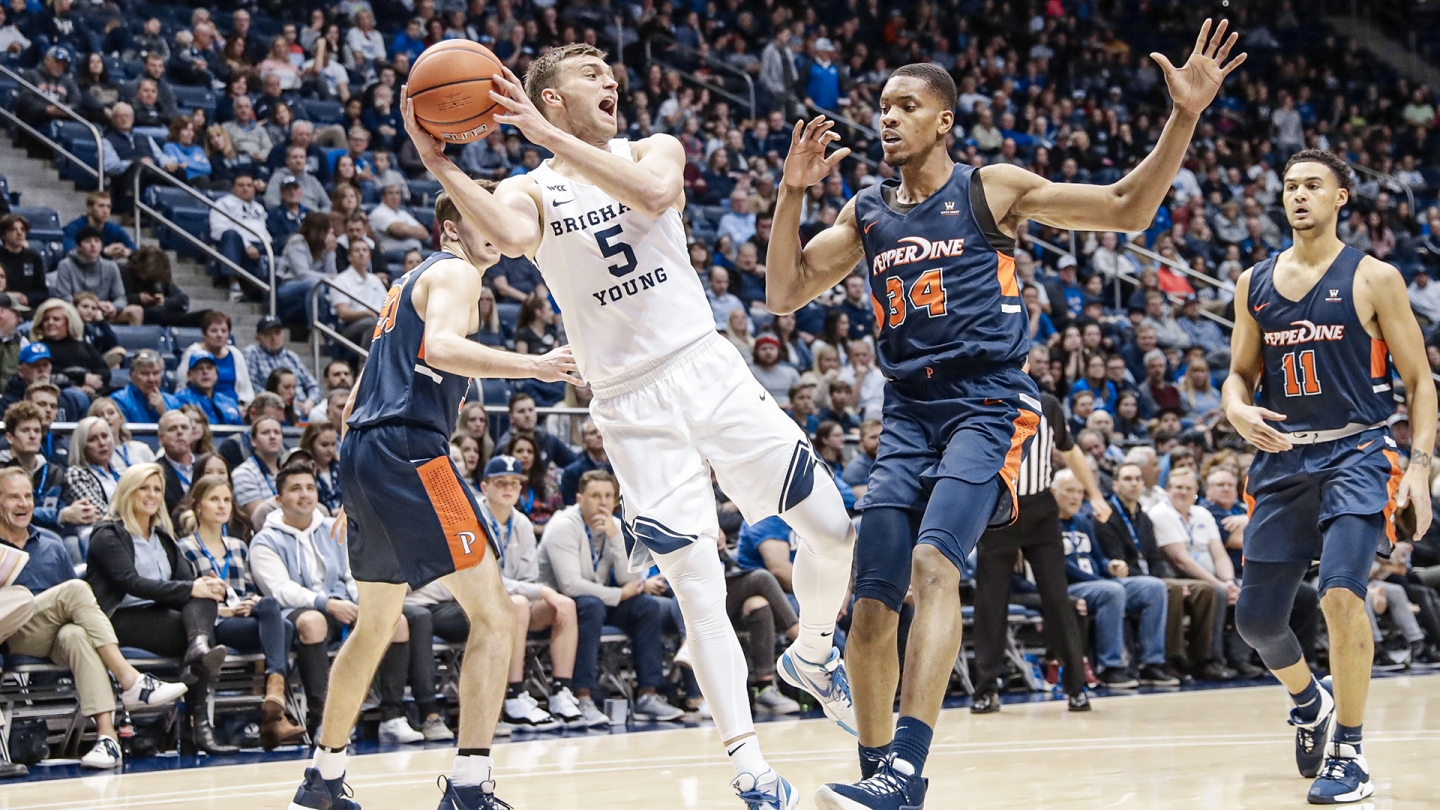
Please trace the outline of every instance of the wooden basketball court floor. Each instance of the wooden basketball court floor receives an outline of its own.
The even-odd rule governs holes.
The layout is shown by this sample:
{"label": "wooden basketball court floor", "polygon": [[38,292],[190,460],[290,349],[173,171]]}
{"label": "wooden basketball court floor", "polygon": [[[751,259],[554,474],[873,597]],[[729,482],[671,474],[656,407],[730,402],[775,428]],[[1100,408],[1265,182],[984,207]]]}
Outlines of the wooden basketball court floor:
{"label": "wooden basketball court floor", "polygon": [[[1288,703],[1278,685],[1260,687],[1157,693],[1096,698],[1091,714],[1067,714],[1063,702],[1009,704],[998,714],[974,716],[962,708],[943,712],[925,774],[931,779],[927,810],[958,808],[1142,808],[1158,810],[1177,808],[1302,808],[1309,782],[1295,772],[1291,731],[1284,721]],[[496,746],[500,796],[520,810],[601,810],[605,808],[740,808],[728,785],[731,775],[713,727],[519,741]],[[127,810],[283,810],[293,795],[303,762],[292,760],[0,785],[0,809],[55,810],[74,808],[123,808]],[[1363,808],[1437,808],[1440,796],[1440,676],[1385,678],[1373,684],[1366,726],[1366,749],[1378,791]],[[770,762],[800,790],[802,807],[813,807],[813,791],[825,781],[854,779],[858,771],[853,739],[821,718],[761,723],[758,732]],[[450,770],[453,748],[399,748],[352,758],[349,780],[365,810],[431,810],[439,801],[436,776]]]}

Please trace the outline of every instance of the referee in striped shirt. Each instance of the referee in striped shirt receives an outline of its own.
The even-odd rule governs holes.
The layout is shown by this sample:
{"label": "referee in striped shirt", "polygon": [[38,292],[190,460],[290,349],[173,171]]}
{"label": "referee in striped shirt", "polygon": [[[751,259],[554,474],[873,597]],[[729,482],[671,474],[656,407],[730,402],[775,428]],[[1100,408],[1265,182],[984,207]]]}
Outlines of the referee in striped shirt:
{"label": "referee in striped shirt", "polygon": [[1042,393],[1041,421],[1017,478],[1018,518],[1012,525],[985,532],[978,545],[974,631],[978,691],[970,709],[977,714],[1000,710],[997,681],[1003,662],[1011,578],[1022,550],[1032,569],[1041,600],[1046,645],[1064,666],[1064,685],[1071,711],[1088,711],[1090,707],[1085,688],[1082,640],[1067,588],[1065,560],[1056,500],[1050,490],[1053,475],[1051,451],[1058,451],[1085,488],[1099,523],[1105,521],[1111,512],[1083,453],[1070,438],[1062,405],[1053,395]]}

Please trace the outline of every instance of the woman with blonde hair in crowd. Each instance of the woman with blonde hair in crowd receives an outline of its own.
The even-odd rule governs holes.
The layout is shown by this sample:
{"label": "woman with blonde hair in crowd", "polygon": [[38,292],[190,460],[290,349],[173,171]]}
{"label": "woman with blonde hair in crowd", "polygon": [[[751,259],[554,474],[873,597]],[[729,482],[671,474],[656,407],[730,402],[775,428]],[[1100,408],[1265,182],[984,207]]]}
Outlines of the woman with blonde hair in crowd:
{"label": "woman with blonde hair in crowd", "polygon": [[744,309],[735,309],[730,312],[726,322],[725,337],[740,351],[743,356],[749,356],[753,351],[754,339],[748,314]]}
{"label": "woman with blonde hair in crowd", "polygon": [[332,422],[316,422],[307,426],[302,435],[298,448],[310,456],[316,471],[316,481],[318,500],[333,516],[341,506],[341,486],[339,476],[339,431]]}
{"label": "woman with blonde hair in crowd", "polygon": [[[83,321],[74,305],[59,298],[50,298],[34,309],[30,333],[30,341],[42,343],[49,349],[53,371],[72,375],[72,381],[93,397],[110,384],[111,370],[102,353],[93,345],[86,341]],[[84,370],[76,379],[73,370]]]}
{"label": "woman with blonde hair in crowd", "polygon": [[113,466],[121,472],[136,464],[155,462],[155,454],[150,446],[133,438],[123,413],[115,402],[110,397],[99,397],[93,401],[86,415],[102,417],[111,429],[113,444],[112,458]]}
{"label": "woman with blonde hair in crowd", "polygon": [[196,456],[214,454],[216,450],[213,435],[207,417],[199,407],[193,404],[182,405],[181,410],[190,418],[192,429],[192,451]]}
{"label": "woman with blonde hair in crowd", "polygon": [[111,503],[123,473],[114,463],[114,438],[108,422],[101,416],[87,416],[78,422],[71,436],[69,463],[65,472],[65,481],[62,491],[62,502],[68,506],[82,500],[87,500],[101,510]]}
{"label": "woman with blonde hair in crowd", "polygon": [[1191,361],[1183,377],[1177,386],[1180,396],[1181,404],[1187,415],[1198,422],[1206,420],[1210,415],[1220,409],[1221,405],[1219,392],[1215,387],[1211,378],[1209,365],[1205,360],[1198,358]]}
{"label": "woman with blonde hair in crowd", "polygon": [[476,483],[483,468],[479,462],[480,452],[479,444],[474,437],[462,430],[458,430],[451,436],[450,443],[453,451],[452,456],[458,455],[459,460],[457,464],[462,475],[462,479],[478,494],[480,490]]}

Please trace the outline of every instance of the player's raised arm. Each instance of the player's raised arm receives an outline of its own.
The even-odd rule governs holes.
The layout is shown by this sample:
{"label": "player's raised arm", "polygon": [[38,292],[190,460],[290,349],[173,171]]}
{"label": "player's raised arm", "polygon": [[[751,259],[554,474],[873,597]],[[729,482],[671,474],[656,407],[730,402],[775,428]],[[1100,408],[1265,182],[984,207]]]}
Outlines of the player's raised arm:
{"label": "player's raised arm", "polygon": [[[496,123],[517,126],[529,141],[553,152],[561,161],[582,168],[586,179],[626,206],[657,219],[683,199],[685,157],[684,148],[676,138],[667,134],[658,134],[635,143],[637,160],[624,157],[590,144],[556,126],[543,115],[526,93],[519,78],[507,66],[503,76],[492,77],[491,98],[508,111],[495,117]],[[615,81],[607,75],[601,85],[602,101],[618,102]],[[598,70],[597,65],[585,64],[579,70]]]}
{"label": "player's raised arm", "polygon": [[425,167],[435,176],[455,203],[463,218],[483,233],[486,239],[506,256],[517,257],[531,254],[539,244],[541,236],[540,211],[531,197],[519,188],[520,183],[530,183],[526,178],[509,178],[493,193],[482,187],[467,175],[444,154],[444,144],[417,123],[407,86],[401,90],[401,109],[407,133],[414,143]]}
{"label": "player's raised arm", "polygon": [[1430,476],[1437,421],[1437,393],[1426,353],[1423,335],[1410,306],[1405,282],[1395,267],[1366,256],[1358,268],[1359,277],[1366,285],[1380,329],[1398,373],[1404,382],[1412,435],[1410,464],[1396,496],[1396,507],[1403,508],[1413,500],[1415,509],[1417,542],[1431,523]]}
{"label": "player's raised arm", "polygon": [[417,283],[416,296],[423,294],[424,346],[424,361],[436,369],[472,378],[533,378],[548,382],[564,381],[579,386],[585,382],[576,375],[577,368],[568,345],[539,356],[529,356],[488,347],[468,339],[475,302],[480,298],[483,275],[457,261],[437,263],[429,268]]}
{"label": "player's raised arm", "polygon": [[1248,288],[1253,270],[1244,271],[1237,281],[1234,301],[1235,321],[1232,335],[1231,358],[1231,370],[1222,388],[1222,404],[1229,420],[1242,437],[1261,450],[1268,452],[1280,452],[1291,448],[1292,443],[1285,434],[1266,423],[1266,420],[1283,421],[1286,416],[1254,405],[1256,389],[1264,369],[1260,329],[1248,306]]}
{"label": "player's raised arm", "polygon": [[863,257],[863,246],[855,215],[853,197],[843,208],[834,225],[818,234],[801,250],[800,223],[805,192],[810,186],[823,181],[850,152],[848,148],[838,149],[827,159],[824,150],[840,137],[832,131],[834,124],[822,115],[809,122],[797,121],[786,160],[773,215],[772,233],[766,259],[766,304],[771,313],[783,314],[795,311],[844,279]]}
{"label": "player's raised arm", "polygon": [[1225,38],[1228,21],[1222,21],[1211,34],[1211,21],[1206,19],[1189,59],[1178,69],[1161,53],[1150,54],[1162,68],[1175,107],[1154,150],[1126,176],[1111,185],[1053,183],[1020,167],[1002,163],[980,169],[992,210],[1000,227],[1011,234],[1022,220],[1031,219],[1053,227],[1074,230],[1140,231],[1148,226],[1168,191],[1182,163],[1200,114],[1211,103],[1225,77],[1246,60],[1243,52],[1225,64],[1239,34]]}

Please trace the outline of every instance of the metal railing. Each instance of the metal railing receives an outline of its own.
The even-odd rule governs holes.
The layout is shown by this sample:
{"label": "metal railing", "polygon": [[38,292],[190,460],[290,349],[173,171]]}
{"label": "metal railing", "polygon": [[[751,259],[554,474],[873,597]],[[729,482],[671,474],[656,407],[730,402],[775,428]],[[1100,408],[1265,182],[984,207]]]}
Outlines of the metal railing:
{"label": "metal railing", "polygon": [[[142,213],[149,215],[240,276],[268,293],[268,315],[276,315],[276,285],[273,281],[278,270],[271,241],[221,208],[206,195],[154,165],[141,163],[133,178],[135,242],[140,243],[142,228]],[[148,171],[202,203],[213,212],[217,212],[256,238],[268,261],[270,281],[263,280],[222,254],[205,240],[180,227],[157,209],[144,201],[141,194],[141,178]]]}
{"label": "metal railing", "polygon": [[1197,281],[1232,292],[1236,289],[1232,283],[1193,270],[1182,262],[1163,257],[1156,253],[1140,246],[1128,240],[1121,248],[1153,261]]}
{"label": "metal railing", "polygon": [[[749,107],[751,119],[755,118],[758,111],[754,81],[748,73],[723,62],[713,56],[706,58],[700,52],[679,43],[670,37],[660,36],[650,36],[645,41],[645,58],[647,64],[653,61],[667,69],[674,70],[692,81],[718,92],[739,104],[744,104]],[[652,42],[657,39],[663,39],[676,49],[695,55],[701,65],[737,75],[745,82],[748,94],[748,102],[723,88],[719,88],[698,75],[689,72],[654,57],[652,51]]]}
{"label": "metal railing", "polygon": [[334,289],[351,299],[354,305],[364,308],[378,317],[380,312],[354,297],[334,283],[332,279],[325,278],[320,280],[310,292],[307,308],[311,319],[311,338],[314,366],[317,371],[321,368],[321,346],[324,337],[330,338],[357,355],[363,360],[368,357],[368,351],[355,343],[334,327],[322,320],[320,310],[320,294],[327,288]]}
{"label": "metal railing", "polygon": [[86,127],[95,139],[96,147],[96,163],[93,167],[8,108],[0,107],[0,114],[14,123],[50,147],[54,152],[75,164],[97,180],[98,188],[103,190],[105,186],[105,175],[103,169],[103,137],[100,130],[97,126],[80,115],[71,107],[48,96],[36,86],[6,66],[0,64],[0,74],[14,81],[23,88],[45,98],[48,104],[55,106],[70,118]]}
{"label": "metal railing", "polygon": [[1417,215],[1413,192],[1407,185],[1401,182],[1394,176],[1369,167],[1364,166],[1350,161],[1348,165],[1358,174],[1363,174],[1379,181],[1379,190],[1392,192],[1397,189],[1404,193],[1409,204],[1412,217]]}

